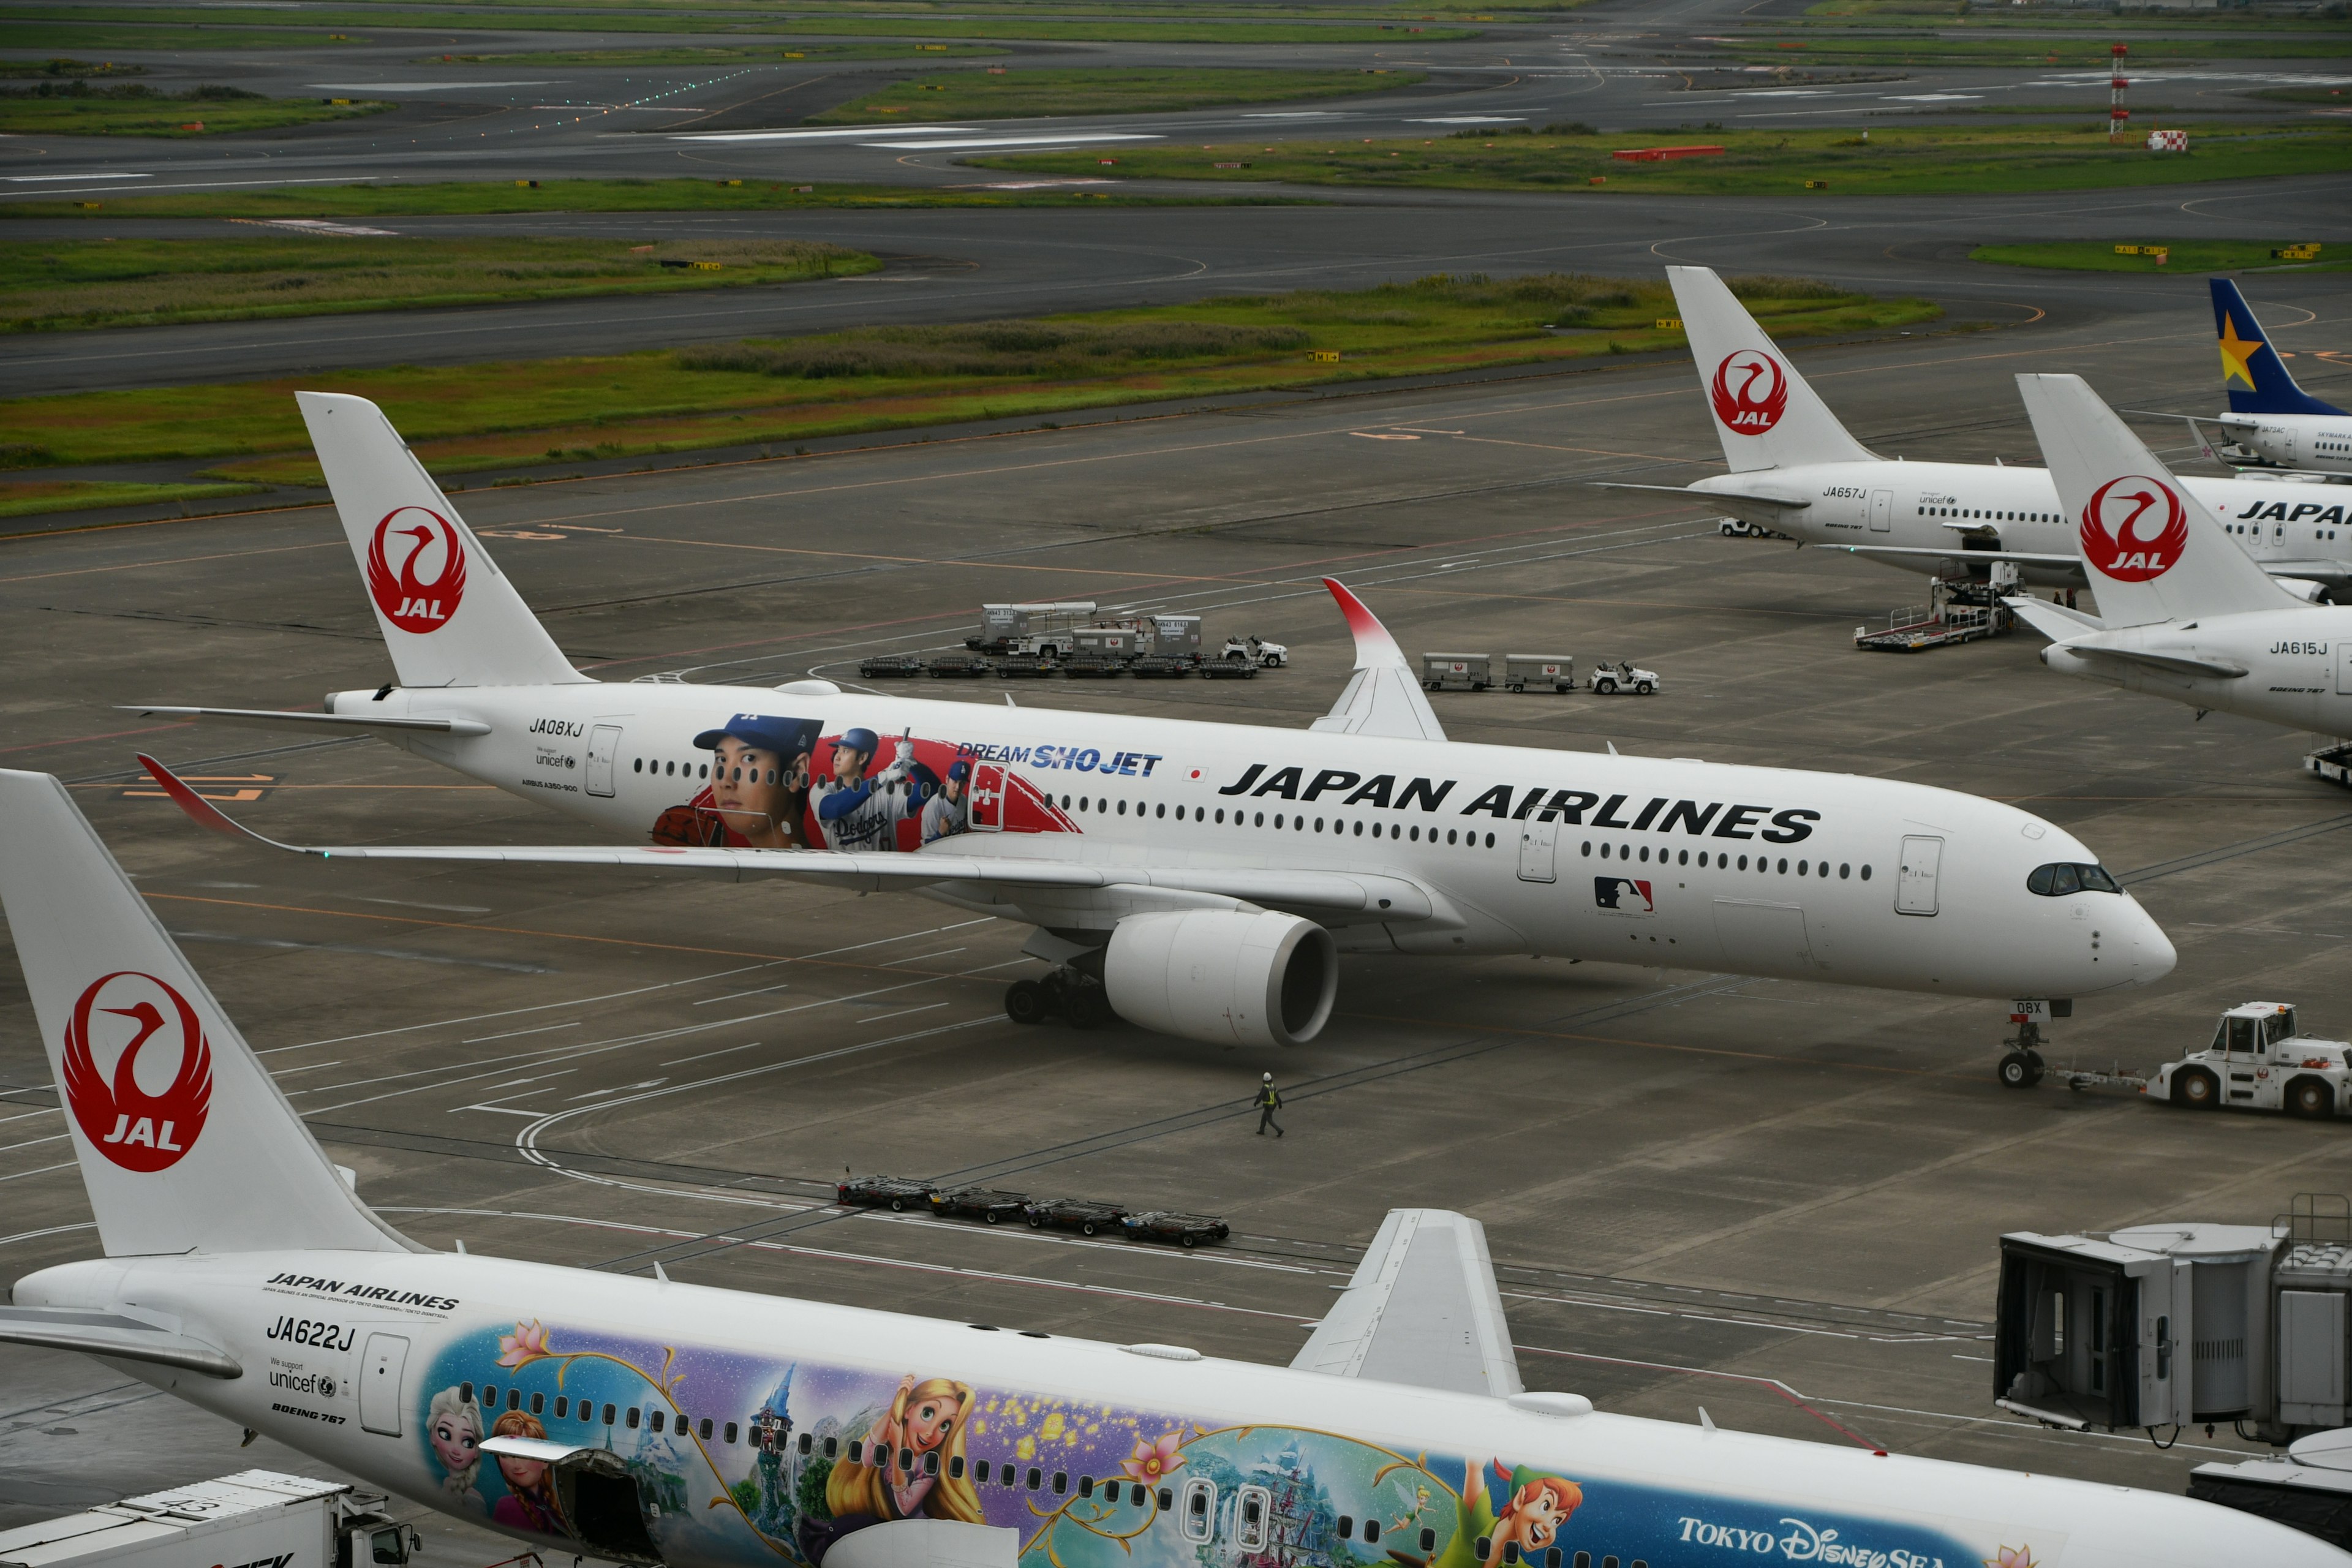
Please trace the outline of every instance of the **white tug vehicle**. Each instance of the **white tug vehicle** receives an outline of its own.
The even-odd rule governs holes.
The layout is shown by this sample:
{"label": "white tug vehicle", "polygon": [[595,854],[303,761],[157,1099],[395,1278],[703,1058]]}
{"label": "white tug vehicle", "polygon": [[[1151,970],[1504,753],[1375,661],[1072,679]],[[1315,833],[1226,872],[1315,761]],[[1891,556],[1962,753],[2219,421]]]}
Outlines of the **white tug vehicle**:
{"label": "white tug vehicle", "polygon": [[2189,1109],[2211,1109],[2224,1106],[2277,1111],[2315,1119],[2329,1119],[2352,1107],[2352,1068],[2347,1068],[2348,1043],[2300,1037],[2294,1005],[2256,1001],[2224,1011],[2210,1047],[2158,1068],[2146,1082],[2144,1093]]}

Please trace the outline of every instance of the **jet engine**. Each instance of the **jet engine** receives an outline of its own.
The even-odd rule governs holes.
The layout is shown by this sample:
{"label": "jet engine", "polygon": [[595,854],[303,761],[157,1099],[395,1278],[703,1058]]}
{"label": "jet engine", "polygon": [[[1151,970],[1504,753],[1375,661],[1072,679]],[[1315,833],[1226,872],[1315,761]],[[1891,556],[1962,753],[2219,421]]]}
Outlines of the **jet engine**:
{"label": "jet engine", "polygon": [[2333,602],[2327,584],[2313,580],[2284,576],[2273,576],[2273,581],[2291,594],[2305,602],[2324,604]]}
{"label": "jet engine", "polygon": [[1145,1029],[1213,1044],[1297,1046],[1314,1038],[1328,1020],[1335,1004],[1338,975],[1337,951],[1331,933],[1309,920],[1275,911],[1192,910],[1138,914],[1120,920],[1113,929],[1102,969],[1109,1003],[1119,1016]]}

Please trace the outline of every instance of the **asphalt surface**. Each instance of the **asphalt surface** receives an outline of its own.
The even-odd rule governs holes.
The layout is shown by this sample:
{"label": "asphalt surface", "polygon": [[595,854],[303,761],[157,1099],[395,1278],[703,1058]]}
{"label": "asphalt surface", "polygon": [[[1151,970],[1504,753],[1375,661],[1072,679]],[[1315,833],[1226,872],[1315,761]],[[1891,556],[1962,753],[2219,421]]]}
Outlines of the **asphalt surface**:
{"label": "asphalt surface", "polygon": [[[318,507],[0,542],[0,653],[12,675],[5,764],[59,773],[362,1194],[426,1244],[725,1285],[1285,1363],[1391,1205],[1462,1207],[1487,1224],[1528,1383],[1587,1393],[1607,1409],[1760,1431],[2179,1490],[2189,1467],[2242,1445],[2047,1433],[1994,1410],[1987,1348],[1999,1235],[2172,1219],[2265,1222],[2300,1191],[2352,1191],[2352,1126],[2170,1111],[2123,1092],[2008,1091],[1993,1081],[1999,1005],[1601,963],[1344,962],[1339,1016],[1312,1046],[1264,1058],[1137,1034],[1012,1026],[999,1009],[1024,933],[911,899],[629,876],[289,860],[222,846],[137,782],[128,752],[153,748],[265,833],[320,842],[568,841],[568,824],[375,743],[152,725],[113,705],[160,700],[290,706],[388,670],[340,530]],[[1360,590],[1405,646],[1633,657],[1665,678],[1654,699],[1445,694],[1433,700],[1456,739],[1901,775],[2015,800],[2075,831],[2146,900],[2182,954],[2165,983],[2092,1005],[2055,1030],[2053,1061],[2145,1068],[2206,1040],[2217,1008],[2257,996],[2298,1002],[2314,1034],[2352,1029],[2341,893],[2352,862],[2352,798],[2298,770],[2308,738],[2075,682],[2041,668],[2030,635],[1914,657],[1856,653],[1851,633],[1920,591],[1893,569],[1721,535],[1695,510],[1576,482],[1604,472],[1705,472],[1717,456],[1688,366],[1626,365],[1583,374],[1265,406],[827,457],[464,494],[458,504],[571,656],[601,677],[772,683],[878,652],[956,646],[982,600],[1045,596],[1200,610],[1212,637],[1251,630],[1291,645],[1295,666],[1248,684],[1025,684],[1024,706],[1197,715],[1301,729],[1343,685],[1350,644],[1317,577],[1333,572]],[[2126,321],[1818,350],[1803,367],[1865,442],[1911,457],[2030,458],[2012,372],[2073,367],[2106,390],[2210,385],[2212,350],[2199,321]],[[0,1522],[257,1464],[319,1469],[68,1355],[10,1350],[0,1411]],[[825,1184],[846,1168],[945,1175],[1225,1214],[1234,1243],[1198,1254],[835,1211]],[[92,1252],[87,1213],[13,960],[0,959],[0,1279]],[[1284,1085],[1288,1137],[1257,1140],[1245,1101],[1262,1068]],[[443,1528],[433,1561],[489,1563],[503,1546]],[[940,693],[999,703],[995,682]]]}

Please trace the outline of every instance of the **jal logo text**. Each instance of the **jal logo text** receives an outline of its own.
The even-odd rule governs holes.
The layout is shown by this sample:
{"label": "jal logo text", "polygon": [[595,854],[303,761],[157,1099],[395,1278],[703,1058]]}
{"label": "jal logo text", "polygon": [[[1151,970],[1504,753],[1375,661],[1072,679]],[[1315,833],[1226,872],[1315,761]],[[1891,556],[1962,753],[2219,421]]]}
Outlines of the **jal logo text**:
{"label": "jal logo text", "polygon": [[1710,383],[1710,396],[1715,414],[1724,426],[1741,435],[1759,436],[1772,430],[1785,413],[1789,394],[1788,377],[1777,359],[1758,350],[1743,350],[1727,356],[1719,364]]}
{"label": "jal logo text", "polygon": [[2099,486],[2085,506],[2079,524],[2079,545],[2084,560],[2101,575],[2121,582],[2147,582],[2162,574],[2179,561],[2188,539],[2187,515],[2180,498],[2168,484],[2146,476],[2125,475]]}
{"label": "jal logo text", "polygon": [[128,971],[110,973],[89,984],[75,1005],[67,1025],[61,1076],[68,1106],[83,1135],[111,1163],[125,1170],[150,1174],[171,1167],[194,1147],[205,1123],[212,1088],[210,1049],[193,1005],[173,987],[151,975]]}
{"label": "jal logo text", "polygon": [[383,616],[400,630],[427,634],[447,622],[461,602],[467,577],[467,555],[457,530],[450,521],[424,507],[410,506],[394,509],[376,525],[366,555],[365,573],[372,597]]}

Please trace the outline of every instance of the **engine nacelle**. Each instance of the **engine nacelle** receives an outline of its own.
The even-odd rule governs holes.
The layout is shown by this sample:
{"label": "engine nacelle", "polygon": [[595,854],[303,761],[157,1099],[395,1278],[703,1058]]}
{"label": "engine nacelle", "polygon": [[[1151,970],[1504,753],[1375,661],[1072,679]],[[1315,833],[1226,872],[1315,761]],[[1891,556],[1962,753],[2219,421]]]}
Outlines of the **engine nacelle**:
{"label": "engine nacelle", "polygon": [[1116,923],[1105,955],[1103,975],[1111,1006],[1125,1019],[1145,1029],[1208,1043],[1290,1047],[1312,1040],[1328,1021],[1337,995],[1337,946],[1328,931],[1301,917],[1273,911],[1190,910],[1132,915]]}
{"label": "engine nacelle", "polygon": [[2272,580],[2291,594],[2305,602],[2325,604],[2333,602],[2326,584],[2313,580],[2284,576],[2273,576]]}

